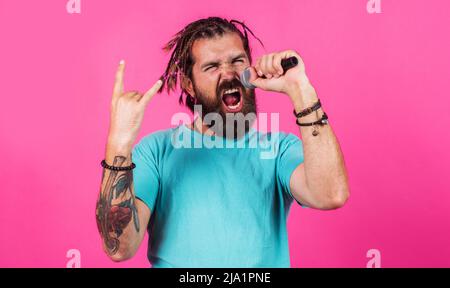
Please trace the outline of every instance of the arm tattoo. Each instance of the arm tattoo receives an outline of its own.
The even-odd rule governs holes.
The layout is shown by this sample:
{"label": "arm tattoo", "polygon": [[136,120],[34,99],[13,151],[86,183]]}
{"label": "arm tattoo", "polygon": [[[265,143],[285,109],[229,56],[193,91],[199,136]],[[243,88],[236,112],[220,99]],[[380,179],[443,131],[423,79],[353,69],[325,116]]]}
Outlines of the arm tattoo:
{"label": "arm tattoo", "polygon": [[[104,190],[100,192],[99,198],[97,202],[96,213],[97,225],[106,247],[109,254],[114,255],[119,249],[120,243],[119,238],[125,229],[133,219],[135,229],[139,233],[139,220],[135,203],[135,198],[133,190],[133,175],[131,170],[125,171],[110,171]],[[115,156],[113,166],[122,166],[127,157],[119,156]],[[102,178],[102,184],[105,176],[105,167]]]}

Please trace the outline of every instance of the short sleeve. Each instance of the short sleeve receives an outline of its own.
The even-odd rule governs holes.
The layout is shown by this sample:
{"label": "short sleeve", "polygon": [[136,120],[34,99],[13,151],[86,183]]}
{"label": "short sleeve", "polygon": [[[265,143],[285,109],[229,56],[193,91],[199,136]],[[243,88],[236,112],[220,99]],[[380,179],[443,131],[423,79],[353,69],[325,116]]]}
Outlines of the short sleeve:
{"label": "short sleeve", "polygon": [[298,137],[293,134],[289,133],[280,142],[277,167],[277,176],[283,190],[291,198],[303,207],[304,205],[297,201],[293,196],[290,189],[290,179],[292,174],[297,166],[304,162],[303,146],[302,142]]}
{"label": "short sleeve", "polygon": [[158,194],[160,181],[157,162],[157,145],[151,143],[151,139],[149,137],[145,137],[132,149],[132,161],[137,165],[133,170],[133,179],[135,196],[144,202],[149,208],[152,214],[155,208],[155,205]]}

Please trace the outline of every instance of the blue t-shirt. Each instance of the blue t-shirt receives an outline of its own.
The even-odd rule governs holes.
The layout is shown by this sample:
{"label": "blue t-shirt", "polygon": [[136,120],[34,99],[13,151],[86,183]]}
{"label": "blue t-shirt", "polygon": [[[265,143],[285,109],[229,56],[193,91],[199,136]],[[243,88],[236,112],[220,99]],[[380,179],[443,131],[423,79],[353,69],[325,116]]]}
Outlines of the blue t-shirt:
{"label": "blue t-shirt", "polygon": [[149,226],[148,258],[153,267],[290,267],[290,262],[286,223],[289,210],[293,200],[289,185],[291,175],[295,168],[304,161],[302,141],[294,134],[278,133],[263,133],[252,128],[245,136],[237,140],[205,135],[190,129],[184,124],[170,129],[157,131],[142,138],[132,151],[132,160],[136,165],[133,174],[135,195],[151,209],[151,216]]}

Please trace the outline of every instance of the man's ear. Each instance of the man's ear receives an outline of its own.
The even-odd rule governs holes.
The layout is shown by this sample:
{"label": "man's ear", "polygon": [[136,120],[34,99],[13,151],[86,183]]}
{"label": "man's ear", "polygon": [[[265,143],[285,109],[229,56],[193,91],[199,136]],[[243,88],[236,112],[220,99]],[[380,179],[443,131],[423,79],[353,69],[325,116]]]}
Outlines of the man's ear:
{"label": "man's ear", "polygon": [[188,93],[190,95],[193,97],[195,97],[196,96],[194,91],[193,86],[192,80],[188,78],[188,77],[183,74],[181,76],[181,84],[183,89],[185,89]]}

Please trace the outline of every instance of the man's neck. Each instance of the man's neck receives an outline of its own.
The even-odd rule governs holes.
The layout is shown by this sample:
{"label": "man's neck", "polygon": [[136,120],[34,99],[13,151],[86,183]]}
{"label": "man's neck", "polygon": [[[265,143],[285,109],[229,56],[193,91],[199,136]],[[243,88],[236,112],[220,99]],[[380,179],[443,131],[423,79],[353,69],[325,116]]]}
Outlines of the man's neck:
{"label": "man's neck", "polygon": [[201,117],[196,117],[192,123],[188,126],[190,129],[195,130],[202,134],[208,135],[210,136],[215,135],[215,132],[202,122],[202,121]]}

